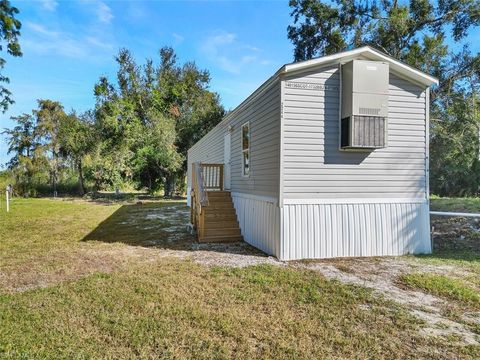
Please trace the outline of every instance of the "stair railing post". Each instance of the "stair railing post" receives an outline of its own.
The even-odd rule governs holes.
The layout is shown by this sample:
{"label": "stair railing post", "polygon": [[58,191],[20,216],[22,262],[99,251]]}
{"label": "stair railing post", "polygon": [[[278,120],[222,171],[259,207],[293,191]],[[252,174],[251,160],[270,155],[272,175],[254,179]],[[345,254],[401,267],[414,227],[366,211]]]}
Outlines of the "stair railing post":
{"label": "stair railing post", "polygon": [[224,164],[220,164],[219,168],[220,176],[220,181],[219,179],[220,184],[219,185],[220,191],[223,191],[224,189]]}

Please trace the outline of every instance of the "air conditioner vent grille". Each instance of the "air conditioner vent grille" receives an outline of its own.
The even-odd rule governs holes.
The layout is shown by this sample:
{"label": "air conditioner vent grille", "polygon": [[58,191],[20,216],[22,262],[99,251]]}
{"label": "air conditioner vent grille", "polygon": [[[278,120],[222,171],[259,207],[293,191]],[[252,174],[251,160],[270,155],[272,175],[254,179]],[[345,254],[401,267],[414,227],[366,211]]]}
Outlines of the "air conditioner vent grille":
{"label": "air conditioner vent grille", "polygon": [[372,116],[360,116],[356,115],[356,116],[345,118],[341,120],[341,147],[346,149],[350,148],[369,149],[384,148],[386,145],[386,133],[387,121],[386,117]]}
{"label": "air conditioner vent grille", "polygon": [[363,107],[359,107],[359,113],[363,115],[371,115],[375,116],[380,114],[381,109],[377,108],[371,108]]}

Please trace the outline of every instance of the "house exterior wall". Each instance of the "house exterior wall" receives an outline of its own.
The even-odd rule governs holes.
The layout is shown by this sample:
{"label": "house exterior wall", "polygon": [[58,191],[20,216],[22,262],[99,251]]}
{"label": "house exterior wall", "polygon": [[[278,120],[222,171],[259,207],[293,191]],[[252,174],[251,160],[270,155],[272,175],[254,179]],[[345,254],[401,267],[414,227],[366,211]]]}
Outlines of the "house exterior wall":
{"label": "house exterior wall", "polygon": [[[340,79],[338,65],[316,72],[285,78],[284,92],[283,199],[389,198],[416,199],[426,197],[426,163],[425,92],[422,88],[390,74],[388,114],[388,147],[370,152],[359,152],[343,151],[339,149],[339,83]],[[299,84],[309,85],[307,88],[299,88]]]}
{"label": "house exterior wall", "polygon": [[[280,122],[280,84],[276,82],[255,98],[227,117],[192,147],[188,152],[188,185],[191,189],[191,164],[195,162],[214,163],[224,163],[224,136],[231,127],[231,191],[269,197],[278,198],[279,186]],[[241,126],[247,121],[250,125],[251,136],[250,143],[250,173],[248,177],[242,176]]]}
{"label": "house exterior wall", "polygon": [[339,149],[340,74],[338,65],[285,77],[282,84],[282,96],[281,193],[281,239],[280,260],[290,260],[308,258],[397,255],[409,253],[431,253],[429,223],[427,150],[428,122],[428,91],[423,88],[390,73],[388,113],[388,147],[370,152],[347,152]]}
{"label": "house exterior wall", "polygon": [[[223,162],[224,134],[231,129],[231,191],[242,233],[246,241],[256,247],[283,260],[355,256],[376,256],[431,252],[428,195],[428,90],[390,72],[388,114],[388,147],[370,152],[345,152],[339,148],[340,77],[338,64],[285,76],[280,74],[280,79],[260,92],[256,92],[229,115],[216,127],[188,151],[189,185],[192,162]],[[251,172],[249,177],[242,177],[241,126],[248,121],[251,129],[251,142],[250,146]]]}
{"label": "house exterior wall", "polygon": [[[279,191],[280,137],[280,82],[276,81],[258,94],[254,94],[229,115],[188,151],[188,194],[191,188],[191,167],[193,162],[216,163],[224,163],[224,136],[229,130],[231,133],[231,192],[243,236],[246,242],[270,254],[278,256],[280,236],[278,198]],[[248,121],[250,126],[250,173],[248,177],[242,175],[242,160],[241,127]],[[188,205],[191,202],[188,196]]]}

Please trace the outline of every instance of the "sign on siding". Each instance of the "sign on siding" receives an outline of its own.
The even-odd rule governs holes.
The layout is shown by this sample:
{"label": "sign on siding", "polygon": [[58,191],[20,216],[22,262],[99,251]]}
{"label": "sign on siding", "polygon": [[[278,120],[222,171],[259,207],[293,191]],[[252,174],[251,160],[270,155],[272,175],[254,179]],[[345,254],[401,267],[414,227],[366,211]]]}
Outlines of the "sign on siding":
{"label": "sign on siding", "polygon": [[340,87],[336,86],[333,86],[322,84],[307,83],[299,82],[291,82],[287,81],[286,83],[285,81],[285,87],[289,88],[300,89],[312,90],[325,91],[329,90],[330,91],[338,91]]}

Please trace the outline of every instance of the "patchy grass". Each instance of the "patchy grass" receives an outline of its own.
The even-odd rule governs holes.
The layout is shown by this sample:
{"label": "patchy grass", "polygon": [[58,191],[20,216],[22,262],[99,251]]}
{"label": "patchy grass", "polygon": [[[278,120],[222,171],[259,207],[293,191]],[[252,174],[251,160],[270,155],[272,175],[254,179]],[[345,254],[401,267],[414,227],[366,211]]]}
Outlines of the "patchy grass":
{"label": "patchy grass", "polygon": [[448,276],[429,273],[413,273],[409,274],[405,274],[400,277],[400,281],[405,285],[411,288],[417,288],[429,293],[448,299],[457,301],[467,306],[471,306],[476,309],[480,309],[480,294],[478,290],[470,286],[464,281]]}
{"label": "patchy grass", "polygon": [[[189,214],[183,203],[167,202],[130,203],[113,201],[107,204],[80,200],[14,199],[11,214],[0,213],[0,358],[12,359],[25,358],[107,358],[114,359],[151,358],[240,359],[263,358],[287,359],[350,358],[480,358],[480,346],[460,344],[457,338],[438,338],[426,336],[419,331],[424,325],[405,308],[363,287],[327,280],[317,272],[293,266],[207,267],[189,260],[172,257],[174,253],[194,253],[191,239],[183,225]],[[476,264],[478,260],[447,259],[465,266]],[[412,258],[412,261],[442,262],[441,258]],[[354,271],[346,259],[339,267],[345,271]]]}
{"label": "patchy grass", "polygon": [[326,280],[314,272],[267,266],[260,266],[241,269],[216,268],[210,269],[187,261],[165,260],[132,267],[109,274],[95,274],[74,282],[67,282],[53,287],[0,297],[0,352],[3,358],[163,358],[228,359],[274,358],[279,359],[304,358],[384,358],[427,357],[480,356],[480,352],[475,347],[456,347],[447,343],[421,337],[416,331],[419,322],[399,307],[371,295],[370,291],[363,288]]}
{"label": "patchy grass", "polygon": [[417,262],[426,264],[431,265],[436,265],[440,266],[445,265],[449,265],[457,267],[457,268],[473,272],[475,274],[480,278],[480,253],[472,251],[462,250],[446,250],[442,251],[437,251],[432,254],[424,255],[418,255],[406,257],[412,259]]}
{"label": "patchy grass", "polygon": [[433,211],[461,212],[480,213],[480,198],[448,198],[432,197],[430,200],[430,209]]}
{"label": "patchy grass", "polygon": [[117,204],[109,206],[95,206],[89,203],[81,201],[68,201],[44,199],[30,199],[14,198],[11,203],[11,212],[0,211],[0,265],[5,266],[19,264],[50,253],[60,248],[65,249],[70,249],[80,246],[79,241],[121,206]]}

